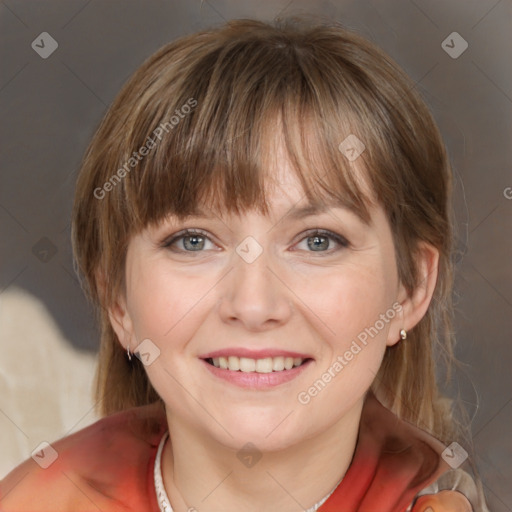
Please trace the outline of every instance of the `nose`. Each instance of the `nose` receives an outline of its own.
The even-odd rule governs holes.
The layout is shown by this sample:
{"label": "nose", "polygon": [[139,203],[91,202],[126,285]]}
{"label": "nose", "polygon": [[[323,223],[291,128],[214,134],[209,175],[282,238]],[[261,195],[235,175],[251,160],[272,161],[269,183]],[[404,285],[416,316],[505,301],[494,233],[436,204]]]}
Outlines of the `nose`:
{"label": "nose", "polygon": [[278,269],[278,265],[273,264],[265,249],[257,259],[249,263],[237,254],[234,255],[233,262],[234,268],[223,281],[219,309],[221,320],[232,325],[238,324],[250,331],[264,331],[286,323],[292,314],[292,302],[290,298],[292,293],[286,284]]}

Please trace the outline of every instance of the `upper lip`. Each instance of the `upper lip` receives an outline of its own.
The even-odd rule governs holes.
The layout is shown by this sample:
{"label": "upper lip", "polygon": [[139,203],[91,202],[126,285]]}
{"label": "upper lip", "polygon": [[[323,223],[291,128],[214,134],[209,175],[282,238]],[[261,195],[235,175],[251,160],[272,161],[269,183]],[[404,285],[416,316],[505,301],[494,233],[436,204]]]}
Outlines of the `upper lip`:
{"label": "upper lip", "polygon": [[213,351],[200,356],[201,359],[205,359],[234,356],[255,359],[262,359],[272,357],[289,357],[305,359],[311,358],[311,356],[307,354],[273,348],[269,349],[252,349],[236,347]]}

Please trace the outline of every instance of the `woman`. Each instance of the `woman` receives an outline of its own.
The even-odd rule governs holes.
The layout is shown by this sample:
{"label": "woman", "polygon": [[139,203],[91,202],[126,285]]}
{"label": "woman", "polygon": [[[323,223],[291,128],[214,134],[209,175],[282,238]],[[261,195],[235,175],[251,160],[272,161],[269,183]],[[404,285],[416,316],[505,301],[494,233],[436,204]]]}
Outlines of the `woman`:
{"label": "woman", "polygon": [[390,58],[361,37],[338,26],[315,25],[290,20],[273,25],[241,19],[176,41],[159,50],[132,76],[110,108],[87,151],[78,181],[73,216],[73,239],[76,260],[92,300],[99,306],[102,334],[96,393],[102,420],[47,447],[12,471],[1,484],[0,495],[5,512],[24,510],[251,511],[396,512],[487,511],[480,488],[463,468],[466,451],[455,441],[458,432],[435,382],[434,346],[451,355],[451,173],[445,149],[432,117],[407,77]]}

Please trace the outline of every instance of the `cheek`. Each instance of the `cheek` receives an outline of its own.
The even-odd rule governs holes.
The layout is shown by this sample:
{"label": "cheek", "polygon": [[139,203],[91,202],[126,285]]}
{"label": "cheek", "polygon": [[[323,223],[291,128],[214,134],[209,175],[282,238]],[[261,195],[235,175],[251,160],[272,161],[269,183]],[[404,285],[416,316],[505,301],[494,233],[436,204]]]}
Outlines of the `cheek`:
{"label": "cheek", "polygon": [[[340,349],[348,344],[366,329],[372,327],[379,319],[381,314],[385,314],[391,308],[394,296],[390,284],[382,272],[375,272],[375,267],[357,267],[355,265],[338,272],[333,271],[331,275],[319,281],[316,286],[314,294],[310,292],[307,304],[311,309],[325,325],[327,335],[333,345]],[[385,322],[385,329],[379,322],[378,327],[384,339],[387,331],[388,322]]]}
{"label": "cheek", "polygon": [[317,413],[323,416],[326,422],[334,422],[360,398],[372,384],[379,369],[386,347],[387,334],[391,320],[397,314],[392,307],[394,300],[392,284],[382,272],[375,272],[375,266],[354,265],[349,269],[345,268],[343,272],[333,272],[328,280],[318,282],[317,292],[310,296],[312,303],[308,305],[321,321],[316,320],[316,325],[322,325],[324,349],[323,356],[315,375],[297,397],[298,403],[308,405],[313,416]]}
{"label": "cheek", "polygon": [[162,348],[167,340],[187,340],[198,327],[198,318],[208,299],[207,291],[213,286],[205,279],[201,280],[175,272],[170,272],[164,261],[158,261],[143,267],[133,269],[137,279],[131,283],[131,288],[128,294],[128,307],[133,323],[134,333],[137,339],[149,338]]}

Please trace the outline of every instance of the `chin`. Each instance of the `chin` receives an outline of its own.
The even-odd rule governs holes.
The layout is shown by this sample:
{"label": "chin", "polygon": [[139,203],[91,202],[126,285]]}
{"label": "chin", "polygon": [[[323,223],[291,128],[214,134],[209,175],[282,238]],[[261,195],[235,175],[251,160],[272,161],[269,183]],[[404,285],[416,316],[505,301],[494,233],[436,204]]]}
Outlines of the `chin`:
{"label": "chin", "polygon": [[220,415],[216,418],[222,426],[212,431],[212,423],[208,424],[209,435],[230,449],[239,450],[249,442],[262,452],[283,450],[301,441],[304,434],[304,421],[297,423],[298,419],[292,408],[273,408],[267,411],[254,410],[250,412],[241,410],[239,414],[224,416]]}

